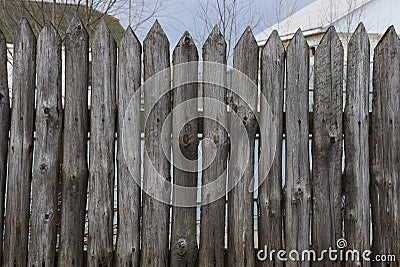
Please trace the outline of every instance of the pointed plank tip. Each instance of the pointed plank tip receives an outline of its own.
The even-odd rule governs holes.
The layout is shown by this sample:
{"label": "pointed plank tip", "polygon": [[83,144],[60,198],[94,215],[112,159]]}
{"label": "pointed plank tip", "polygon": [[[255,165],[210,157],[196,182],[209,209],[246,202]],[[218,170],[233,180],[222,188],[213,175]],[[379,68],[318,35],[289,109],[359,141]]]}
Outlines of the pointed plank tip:
{"label": "pointed plank tip", "polygon": [[183,35],[182,35],[173,52],[175,55],[177,51],[182,48],[192,51],[197,54],[197,48],[193,39],[191,35],[188,31],[185,31]]}
{"label": "pointed plank tip", "polygon": [[153,42],[153,38],[158,35],[159,36],[169,45],[169,41],[167,37],[167,36],[158,20],[156,19],[145,38],[144,43],[151,42]]}
{"label": "pointed plank tip", "polygon": [[130,43],[131,45],[140,46],[141,48],[141,44],[137,36],[133,30],[130,26],[128,26],[121,40],[121,43]]}
{"label": "pointed plank tip", "polygon": [[214,44],[219,44],[224,46],[225,47],[226,47],[226,43],[225,39],[218,26],[219,25],[215,25],[212,30],[208,37],[203,46],[203,49],[209,45]]}
{"label": "pointed plank tip", "polygon": [[48,38],[51,39],[56,42],[61,42],[61,38],[56,28],[51,21],[47,21],[45,25],[39,34],[38,39],[44,38]]}
{"label": "pointed plank tip", "polygon": [[394,26],[392,25],[391,25],[384,34],[379,41],[375,49],[375,51],[380,50],[383,45],[387,43],[393,41],[397,41],[398,43],[399,39],[397,33]]}
{"label": "pointed plank tip", "polygon": [[304,45],[304,46],[308,47],[308,43],[306,39],[303,34],[302,30],[299,28],[294,35],[289,44],[288,47],[289,48],[293,46],[295,46],[296,43],[303,43]]}
{"label": "pointed plank tip", "polygon": [[70,23],[66,31],[66,35],[69,35],[74,34],[80,36],[78,35],[82,35],[88,37],[88,34],[84,25],[82,21],[77,13],[76,12]]}
{"label": "pointed plank tip", "polygon": [[360,40],[364,40],[364,41],[368,42],[368,47],[369,45],[369,39],[368,34],[365,28],[363,22],[359,23],[355,31],[351,37],[349,43],[349,45],[354,43],[356,46]]}
{"label": "pointed plank tip", "polygon": [[280,37],[277,31],[275,30],[274,30],[269,37],[266,42],[263,48],[263,52],[266,51],[266,53],[269,53],[269,48],[273,48],[278,49],[279,54],[280,53],[284,52],[284,47]]}

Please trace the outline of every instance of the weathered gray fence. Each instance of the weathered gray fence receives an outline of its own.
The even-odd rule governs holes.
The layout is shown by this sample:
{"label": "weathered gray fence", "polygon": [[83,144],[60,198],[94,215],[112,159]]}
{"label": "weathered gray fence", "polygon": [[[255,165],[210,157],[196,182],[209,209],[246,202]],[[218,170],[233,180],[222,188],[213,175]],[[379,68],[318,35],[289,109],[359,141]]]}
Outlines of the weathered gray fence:
{"label": "weathered gray fence", "polygon": [[[340,261],[312,263],[307,260],[281,262],[275,253],[264,262],[256,258],[257,249],[301,251],[313,248],[318,254],[329,247],[336,248],[338,239],[347,239],[347,249],[363,251],[371,249],[373,254],[394,255],[400,261],[400,119],[400,43],[394,28],[389,29],[375,49],[373,72],[373,106],[371,118],[368,108],[370,65],[370,44],[364,27],[360,23],[349,43],[347,57],[347,80],[343,83],[345,57],[341,42],[333,27],[328,29],[316,51],[313,112],[309,112],[309,47],[301,31],[297,32],[286,49],[282,44],[277,32],[273,32],[264,47],[259,48],[250,29],[246,29],[234,50],[233,65],[259,86],[268,101],[276,126],[277,140],[270,129],[258,138],[260,146],[255,145],[258,128],[254,111],[258,106],[258,94],[241,85],[238,93],[251,101],[246,103],[238,96],[215,84],[226,85],[228,74],[225,66],[218,71],[203,62],[202,79],[215,83],[204,83],[201,88],[195,83],[181,84],[198,79],[198,51],[189,33],[185,32],[172,54],[172,72],[169,40],[157,21],[151,29],[142,46],[131,29],[127,30],[118,48],[105,22],[100,24],[92,43],[92,81],[91,105],[88,109],[89,42],[87,33],[77,16],[72,21],[63,44],[54,27],[48,23],[36,39],[27,21],[23,19],[15,36],[13,70],[12,106],[8,95],[5,39],[0,31],[0,216],[4,221],[4,247],[0,247],[4,266],[280,266],[340,266]],[[238,183],[229,194],[201,207],[199,234],[196,207],[176,207],[159,201],[141,190],[142,186],[175,203],[175,188],[156,180],[159,173],[179,186],[194,187],[198,186],[198,171],[182,170],[172,164],[164,149],[178,159],[180,154],[192,161],[199,159],[199,133],[205,141],[201,150],[203,164],[210,162],[202,171],[202,185],[210,183],[223,174],[223,184]],[[203,46],[202,55],[204,62],[227,63],[226,42],[216,26]],[[259,162],[259,176],[267,176],[256,195],[249,191],[254,172],[256,149],[275,156],[270,172],[265,172],[266,162]],[[231,136],[242,134],[230,120],[232,112],[236,112],[250,138],[249,150],[231,154]],[[203,95],[203,119],[185,121],[198,113],[198,106],[192,102],[168,119],[172,109],[198,96],[200,90]],[[149,87],[144,87],[144,112],[139,98],[131,98],[140,89],[142,73],[146,81],[164,69],[168,69]],[[61,101],[62,44],[65,48],[65,104]],[[398,262],[367,262],[360,259],[359,266],[398,266]],[[209,192],[203,191],[191,196],[191,201],[210,198]],[[117,201],[117,236],[114,242],[114,202]],[[123,129],[131,149],[127,152],[122,147]],[[86,211],[88,218],[88,243],[84,244]],[[234,166],[249,163],[241,175]],[[237,85],[243,81],[233,74],[232,84]],[[210,99],[219,100],[227,106],[215,106]],[[192,62],[189,68],[178,68],[179,64]],[[254,240],[255,220],[258,224],[258,237]],[[129,167],[124,152],[134,159]],[[254,218],[255,196],[259,218]],[[117,195],[114,201],[115,176],[117,179]],[[174,85],[180,85],[170,93],[163,94]],[[285,156],[285,180],[282,188],[284,158]],[[237,146],[246,147],[242,136]],[[223,128],[232,124],[229,135]],[[148,117],[143,127],[143,112]],[[61,192],[61,210],[57,208]],[[142,177],[137,184],[132,177]],[[347,98],[343,106],[343,89]],[[130,123],[124,126],[124,116]],[[261,111],[268,108],[261,103]],[[309,141],[312,137],[311,157]]]}

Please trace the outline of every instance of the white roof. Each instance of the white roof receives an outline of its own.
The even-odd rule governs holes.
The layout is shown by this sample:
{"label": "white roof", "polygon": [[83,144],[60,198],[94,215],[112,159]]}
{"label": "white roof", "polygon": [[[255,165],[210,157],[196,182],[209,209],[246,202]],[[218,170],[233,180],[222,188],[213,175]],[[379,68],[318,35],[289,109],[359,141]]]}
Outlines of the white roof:
{"label": "white roof", "polygon": [[271,34],[273,30],[277,30],[283,40],[291,39],[297,29],[301,28],[305,36],[311,35],[325,31],[329,26],[334,25],[338,32],[353,32],[356,28],[359,22],[363,22],[368,33],[383,34],[389,26],[393,25],[400,31],[400,0],[317,0],[255,36],[260,46],[263,45]]}

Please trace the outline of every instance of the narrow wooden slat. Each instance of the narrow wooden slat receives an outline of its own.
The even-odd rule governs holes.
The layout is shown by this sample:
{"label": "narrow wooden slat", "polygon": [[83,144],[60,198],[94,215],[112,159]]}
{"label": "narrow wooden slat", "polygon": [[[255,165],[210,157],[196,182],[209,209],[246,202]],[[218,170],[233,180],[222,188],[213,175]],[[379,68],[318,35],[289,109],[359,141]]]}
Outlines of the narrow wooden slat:
{"label": "narrow wooden slat", "polygon": [[62,187],[61,223],[60,244],[58,262],[59,267],[78,266],[83,266],[84,261],[83,256],[84,234],[87,190],[88,178],[87,147],[87,135],[89,126],[88,113],[88,79],[89,57],[89,36],[80,19],[76,15],[72,20],[67,30],[64,43],[65,45],[65,98],[64,123],[63,144]]}
{"label": "narrow wooden slat", "polygon": [[[229,143],[227,134],[222,125],[227,125],[227,116],[226,107],[222,105],[216,105],[210,100],[204,99],[203,105],[204,109],[203,135],[203,139],[209,139],[214,142],[202,142],[202,149],[203,164],[202,181],[203,186],[212,182],[220,176],[226,174]],[[201,207],[200,241],[199,258],[199,266],[224,266],[224,252],[225,198],[224,197]],[[203,97],[214,99],[226,104],[226,88],[219,87],[217,84],[226,85],[226,68],[221,67],[217,69],[207,64],[203,64],[203,80],[206,81],[203,85]],[[217,26],[215,26],[202,48],[203,58],[204,61],[215,62],[221,64],[226,64],[226,43],[222,35]],[[207,202],[208,192],[201,191],[202,202]],[[218,115],[220,119],[220,124],[208,118],[216,117]],[[210,166],[204,169],[204,164],[208,162],[213,162]]]}
{"label": "narrow wooden slat", "polygon": [[[346,104],[344,113],[345,155],[345,178],[344,182],[345,196],[345,206],[344,223],[345,237],[348,243],[348,247],[360,251],[364,251],[370,249],[370,210],[369,186],[370,182],[369,167],[369,149],[368,142],[369,120],[369,114],[368,110],[369,104],[370,50],[370,44],[367,32],[362,24],[360,24],[350,40],[348,47],[347,69]],[[370,266],[370,263],[362,260],[357,264],[364,266]],[[346,262],[347,266],[353,266],[354,263]]]}
{"label": "narrow wooden slat", "polygon": [[116,111],[116,44],[113,37],[104,20],[102,20],[96,32],[93,40],[92,49],[93,60],[92,67],[93,79],[92,77],[91,116],[90,154],[89,171],[90,169],[89,182],[88,214],[89,228],[88,253],[88,266],[111,266],[113,255],[113,208],[115,169],[115,147]]}
{"label": "narrow wooden slat", "polygon": [[[144,193],[143,200],[143,226],[142,243],[141,266],[167,266],[169,262],[169,207],[170,187],[165,183],[161,184],[157,182],[158,173],[165,179],[170,181],[170,164],[166,154],[170,152],[170,139],[161,135],[163,127],[166,134],[171,133],[171,122],[165,121],[171,109],[171,95],[169,91],[171,86],[170,57],[169,46],[169,42],[160,24],[156,21],[147,36],[144,42],[144,77],[146,81],[158,72],[164,71],[145,86],[145,111],[149,115],[145,123],[145,146],[143,187],[147,192],[154,193],[159,192],[156,199],[152,196]],[[164,146],[166,153],[163,149]],[[152,105],[156,103],[154,107]]]}
{"label": "narrow wooden slat", "polygon": [[[8,84],[7,61],[7,54],[6,39],[0,29],[0,123],[1,127],[0,132],[0,229],[4,229],[4,223],[3,219],[5,204],[5,190],[7,171],[8,140],[10,127],[10,119],[11,115]],[[3,242],[0,242],[0,262],[3,254]],[[0,231],[0,240],[3,240],[3,231]]]}
{"label": "narrow wooden slat", "polygon": [[[313,198],[312,243],[314,250],[319,252],[330,247],[336,247],[337,240],[342,237],[341,198],[342,160],[342,133],[343,85],[343,47],[334,27],[330,27],[325,34],[316,51],[315,62],[314,103],[314,127],[312,147],[313,163],[313,174],[312,178]],[[328,266],[337,265],[331,261],[324,263]]]}
{"label": "narrow wooden slat", "polygon": [[[282,231],[282,147],[283,125],[284,78],[285,64],[285,51],[277,31],[273,31],[262,50],[261,62],[261,91],[267,100],[272,112],[277,130],[277,137],[275,151],[275,158],[269,173],[264,173],[266,161],[259,161],[259,179],[266,177],[266,178],[259,188],[258,195],[258,208],[259,212],[258,225],[258,235],[259,249],[265,249],[265,245],[269,249],[274,249],[279,250],[283,248]],[[261,146],[261,154],[263,150],[269,150],[273,149],[270,144],[270,136],[261,136],[260,140]],[[278,261],[275,257],[272,262],[273,266],[283,266],[283,262]],[[261,111],[265,111],[266,108],[261,100]],[[266,121],[266,119],[261,112],[261,120]],[[266,266],[272,263],[264,262]]]}
{"label": "narrow wooden slat", "polygon": [[[248,148],[248,151],[239,151],[239,153],[231,153],[229,172],[229,185],[233,187],[228,196],[228,266],[254,266],[255,262],[254,243],[254,198],[253,191],[248,190],[254,177],[254,158],[255,136],[257,128],[257,120],[253,111],[257,111],[257,101],[258,97],[257,86],[252,87],[243,77],[234,71],[232,79],[232,86],[236,87],[236,91],[238,95],[233,94],[231,106],[233,110],[244,125],[244,129],[235,126],[234,118],[232,118],[230,129],[231,136],[236,136],[238,140],[231,140],[238,147],[243,149]],[[259,55],[257,43],[252,33],[250,28],[247,28],[239,40],[234,50],[233,62],[234,68],[248,77],[248,79],[257,84],[258,72],[259,65],[258,62]],[[234,170],[239,166],[243,168],[244,172],[243,175]]]}
{"label": "narrow wooden slat", "polygon": [[[116,249],[116,266],[139,266],[140,244],[140,186],[134,181],[140,181],[141,177],[141,153],[140,118],[140,98],[132,98],[135,92],[139,89],[141,82],[141,58],[142,48],[140,43],[136,36],[130,27],[126,31],[121,41],[118,56],[119,56],[118,77],[119,81],[118,94],[118,123],[117,127],[118,137],[118,152],[117,156],[118,178],[118,231]],[[122,136],[123,126],[126,136],[130,140],[129,144],[131,144],[129,154],[132,159],[132,162],[126,160],[123,151]],[[124,116],[128,116],[128,123],[124,124]],[[127,164],[132,164],[129,169]]]}
{"label": "narrow wooden slat", "polygon": [[58,216],[57,205],[57,189],[60,171],[61,153],[60,155],[62,126],[61,79],[62,68],[61,53],[61,39],[57,31],[51,23],[47,23],[39,35],[38,39],[37,54],[37,94],[36,117],[36,139],[34,157],[32,181],[32,207],[30,225],[31,229],[29,247],[28,266],[55,266],[55,258],[57,234],[57,229],[56,225]]}
{"label": "narrow wooden slat", "polygon": [[[173,113],[172,142],[174,165],[174,184],[186,187],[196,188],[198,174],[194,171],[186,171],[180,168],[188,167],[182,157],[188,160],[196,161],[198,157],[198,153],[197,120],[192,120],[188,123],[184,123],[190,118],[197,115],[197,109],[198,83],[187,83],[193,81],[197,81],[198,77],[198,68],[197,63],[199,57],[195,43],[189,33],[185,32],[175,48],[173,54],[173,66],[190,62],[197,62],[182,66],[174,67],[173,72],[173,85],[185,84],[174,89],[173,107],[175,108],[181,104],[186,102],[184,108]],[[170,266],[195,266],[198,253],[197,241],[196,214],[196,207],[178,207],[173,206],[172,219],[171,248],[171,255]],[[174,199],[189,197],[185,195],[178,195],[182,192],[178,190],[173,192]],[[194,193],[192,202],[196,203],[196,195]]]}
{"label": "narrow wooden slat", "polygon": [[[289,251],[294,250],[301,251],[309,249],[309,242],[310,232],[309,228],[310,212],[310,205],[311,201],[310,197],[309,170],[308,118],[309,64],[309,47],[300,29],[298,30],[289,45],[287,49],[286,114],[291,114],[286,117],[286,170],[285,193],[285,212],[284,227],[286,250]],[[295,262],[291,261],[286,263],[286,266],[309,266],[309,262]]]}
{"label": "narrow wooden slat", "polygon": [[36,57],[36,38],[27,20],[22,19],[17,30],[14,40],[13,77],[13,83],[12,106],[10,138],[8,159],[9,161],[7,189],[7,200],[5,226],[5,238],[4,243],[3,266],[27,266],[28,231],[30,207],[30,184],[32,176],[33,134],[34,111],[35,99]]}
{"label": "narrow wooden slat", "polygon": [[[373,230],[373,237],[372,250],[374,255],[388,255],[392,254],[396,255],[396,259],[400,260],[400,204],[400,167],[399,163],[400,151],[400,46],[397,34],[394,27],[390,27],[381,40],[375,49],[374,60],[373,80],[374,96],[373,101],[370,149],[371,199]],[[385,262],[375,266],[387,266]]]}

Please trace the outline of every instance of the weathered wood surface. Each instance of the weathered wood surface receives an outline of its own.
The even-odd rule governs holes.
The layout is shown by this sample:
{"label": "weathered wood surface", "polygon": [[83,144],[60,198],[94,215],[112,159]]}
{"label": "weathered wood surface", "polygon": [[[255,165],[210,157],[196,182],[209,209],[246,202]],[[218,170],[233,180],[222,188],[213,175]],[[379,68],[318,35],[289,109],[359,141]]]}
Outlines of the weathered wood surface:
{"label": "weathered wood surface", "polygon": [[[228,266],[255,266],[254,238],[254,194],[250,187],[253,186],[252,182],[254,178],[254,158],[255,136],[258,126],[256,117],[254,111],[257,111],[257,90],[258,70],[259,66],[258,59],[259,57],[258,46],[250,28],[247,28],[239,40],[234,50],[233,61],[234,68],[247,76],[248,80],[244,78],[236,72],[233,73],[232,84],[239,96],[232,94],[230,106],[244,125],[244,129],[235,126],[234,118],[232,118],[230,126],[231,139],[234,135],[238,138],[232,140],[238,148],[247,149],[249,151],[238,151],[238,153],[231,153],[229,165],[229,177],[228,188],[232,188],[228,195]],[[239,168],[243,169],[244,173],[240,173]],[[253,87],[249,82],[254,82]]]}
{"label": "weathered wood surface", "polygon": [[89,174],[88,169],[87,157],[88,115],[88,80],[89,58],[89,36],[83,24],[78,17],[74,17],[67,30],[64,42],[65,48],[65,87],[64,120],[63,145],[62,186],[61,223],[60,244],[58,262],[59,267],[79,266],[83,266],[84,262],[83,258],[85,217],[88,179]]}
{"label": "weathered wood surface", "polygon": [[[313,170],[312,180],[313,196],[312,244],[315,251],[319,252],[330,247],[336,247],[336,241],[342,237],[341,199],[342,199],[341,183],[342,175],[342,143],[343,139],[342,122],[343,96],[343,47],[334,27],[330,27],[325,34],[316,50],[314,71],[315,70],[313,120],[314,128],[312,144]],[[336,266],[337,263],[331,261],[325,262],[326,266]]]}
{"label": "weathered wood surface", "polygon": [[[346,104],[344,113],[345,155],[345,177],[343,187],[345,191],[344,233],[349,248],[364,251],[370,248],[370,207],[369,186],[370,182],[369,165],[369,149],[368,142],[369,120],[369,94],[370,60],[370,45],[367,33],[363,25],[360,24],[350,40],[348,47],[347,69]],[[370,263],[361,260],[358,264],[365,266],[370,266]],[[354,262],[348,262],[346,266],[353,266]]]}
{"label": "weathered wood surface", "polygon": [[[269,38],[263,48],[261,56],[261,92],[265,97],[271,109],[277,130],[276,135],[276,146],[273,148],[270,143],[271,133],[265,137],[261,135],[260,140],[261,151],[266,150],[271,154],[271,150],[275,149],[275,158],[270,170],[266,169],[266,161],[259,161],[259,180],[266,177],[264,181],[260,186],[258,190],[258,209],[259,213],[258,224],[258,244],[259,249],[269,248],[278,250],[283,248],[282,231],[282,157],[283,115],[285,64],[285,51],[277,31],[274,31]],[[273,262],[265,262],[264,266],[283,266],[283,262],[279,261],[275,257]],[[263,117],[266,107],[261,99],[261,120],[265,121],[268,119]],[[269,171],[269,173],[263,173],[263,170]]]}
{"label": "weathered wood surface", "polygon": [[88,213],[89,230],[88,249],[88,266],[112,266],[113,250],[113,219],[114,207],[115,151],[116,107],[116,44],[113,37],[104,20],[103,20],[97,30],[94,37],[92,47],[93,62],[92,66],[93,80],[92,78],[91,115],[90,154],[89,171],[90,169],[89,182]]}
{"label": "weathered wood surface", "polygon": [[[130,27],[129,27],[121,41],[118,56],[119,57],[118,76],[119,83],[117,101],[118,99],[118,122],[117,126],[118,138],[117,166],[118,170],[118,231],[116,247],[115,260],[116,266],[139,266],[140,244],[140,200],[141,196],[140,188],[136,181],[141,181],[141,159],[140,114],[140,98],[132,98],[139,88],[141,83],[141,60],[142,48],[140,43],[136,36]],[[123,147],[123,142],[128,142],[122,138],[129,138],[129,151],[124,151],[128,153],[130,158],[128,162],[124,155]],[[124,124],[124,116],[128,116],[127,123]],[[132,165],[128,169],[128,163]],[[124,129],[124,137],[122,133]]]}
{"label": "weathered wood surface", "polygon": [[[5,191],[7,171],[8,140],[10,127],[10,119],[11,115],[9,95],[8,81],[7,64],[7,53],[6,40],[3,34],[0,29],[0,126],[1,124],[0,133],[0,219],[0,229],[4,229],[4,223],[3,218],[5,207]],[[0,263],[2,258],[3,252],[3,242],[0,242]],[[0,231],[0,240],[3,240],[3,231]]]}
{"label": "weathered wood surface", "polygon": [[[143,185],[144,189],[156,195],[157,199],[150,195],[146,194],[143,195],[143,218],[142,243],[141,266],[168,266],[169,262],[169,225],[170,211],[169,206],[170,188],[167,183],[159,183],[159,174],[166,180],[170,181],[170,163],[163,149],[163,145],[167,154],[170,153],[170,139],[168,133],[171,133],[171,122],[165,121],[171,109],[171,95],[169,91],[171,86],[170,58],[169,45],[169,41],[157,20],[144,41],[144,77],[145,81],[149,79],[158,72],[163,71],[161,74],[147,83],[144,90],[145,102],[145,112],[149,115],[145,123],[145,139],[144,172]],[[162,128],[168,136],[162,136]],[[152,108],[153,102],[157,104]]]}
{"label": "weathered wood surface", "polygon": [[[286,170],[285,193],[285,213],[284,226],[286,251],[296,250],[301,251],[309,249],[309,240],[310,232],[309,227],[311,195],[310,197],[309,170],[309,156],[308,105],[309,100],[308,96],[309,86],[309,48],[305,38],[300,30],[298,30],[288,46],[287,51],[286,111],[288,115],[286,119],[286,125],[287,129],[286,138]],[[287,262],[285,266],[309,266],[309,262]]]}
{"label": "weathered wood surface", "polygon": [[[372,250],[374,255],[387,255],[392,254],[396,255],[396,259],[400,260],[400,210],[399,206],[400,196],[400,167],[399,163],[400,153],[400,119],[399,115],[400,111],[400,46],[397,34],[394,27],[390,27],[381,40],[375,49],[374,60],[373,82],[374,94],[373,103],[370,148],[371,201],[373,229],[373,237]],[[375,266],[387,266],[384,262]]]}
{"label": "weathered wood surface", "polygon": [[36,126],[36,135],[32,181],[32,203],[30,223],[30,236],[29,247],[28,266],[54,266],[56,250],[58,210],[57,211],[58,193],[57,186],[58,186],[61,162],[61,156],[60,152],[61,144],[62,125],[61,80],[62,71],[61,48],[61,39],[55,28],[51,23],[47,23],[38,36],[37,55],[37,81]]}
{"label": "weathered wood surface", "polygon": [[5,224],[5,238],[4,243],[3,266],[26,266],[27,262],[28,234],[30,206],[30,184],[32,176],[33,132],[35,96],[36,62],[36,38],[27,20],[23,18],[20,23],[14,39],[13,84],[11,124],[8,161],[7,202]]}
{"label": "weathered wood surface", "polygon": [[[172,144],[174,164],[174,185],[196,188],[198,177],[197,169],[189,171],[183,168],[191,168],[185,161],[186,159],[197,163],[198,155],[198,124],[197,120],[192,120],[187,122],[192,116],[196,116],[198,108],[197,102],[198,92],[198,83],[189,83],[198,80],[198,69],[197,62],[199,58],[196,46],[192,38],[188,32],[185,32],[175,48],[173,54],[173,66],[177,65],[192,62],[185,67],[179,66],[173,68],[173,86],[182,85],[174,88],[173,109],[184,103],[183,108],[173,113],[172,132]],[[195,266],[198,253],[196,219],[196,207],[185,207],[173,206],[172,211],[171,255],[170,266]],[[179,190],[173,190],[173,199],[185,199],[190,198],[187,203],[196,203],[197,198],[196,194],[188,195]]]}
{"label": "weathered wood surface", "polygon": [[[213,101],[205,99],[203,103],[204,109],[204,117],[219,117],[219,123],[210,119],[204,119],[204,123],[203,139],[209,139],[209,142],[202,142],[202,151],[203,163],[212,162],[211,165],[204,169],[202,173],[202,184],[203,186],[212,182],[222,175],[222,180],[226,181],[227,164],[227,159],[229,147],[229,141],[226,130],[221,125],[227,125],[227,112],[225,104],[226,102],[226,86],[222,87],[216,84],[226,85],[226,68],[221,66],[215,67],[205,64],[203,66],[203,80],[206,81],[203,85],[203,97],[210,98],[223,102],[221,105],[215,105]],[[207,203],[201,207],[200,241],[199,256],[199,266],[203,267],[210,266],[224,266],[225,201],[225,194],[217,200],[210,203],[208,201],[212,192],[201,191],[202,203]],[[227,63],[226,52],[227,47],[223,36],[216,25],[202,48],[203,60],[223,64]],[[225,188],[216,188],[216,190],[221,190],[225,191]]]}

